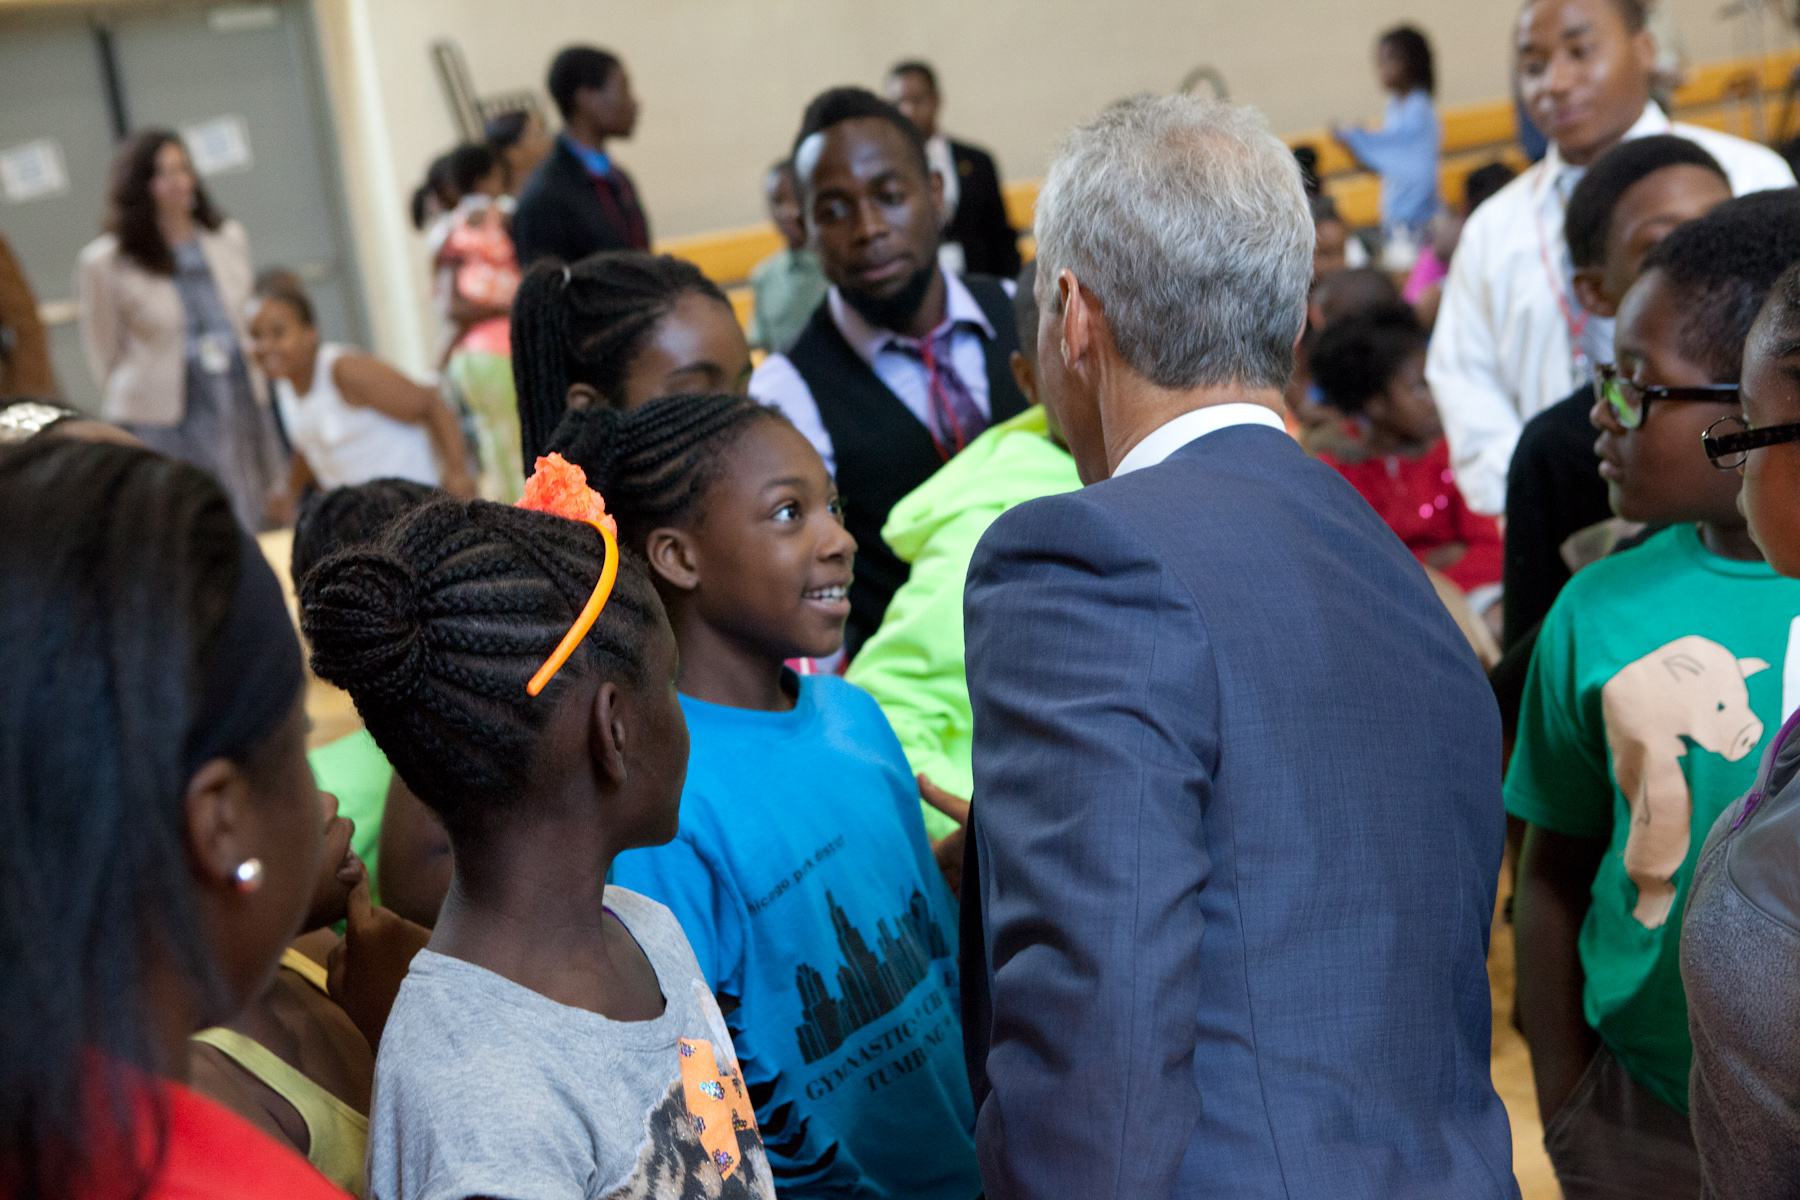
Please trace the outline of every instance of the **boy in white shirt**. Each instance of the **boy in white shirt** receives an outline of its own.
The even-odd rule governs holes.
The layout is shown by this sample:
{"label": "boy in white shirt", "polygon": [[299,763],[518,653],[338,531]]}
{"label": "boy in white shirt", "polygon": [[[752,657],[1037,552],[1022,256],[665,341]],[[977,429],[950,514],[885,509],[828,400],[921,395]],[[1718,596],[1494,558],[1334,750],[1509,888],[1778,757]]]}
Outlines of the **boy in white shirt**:
{"label": "boy in white shirt", "polygon": [[1673,122],[1649,98],[1657,51],[1641,0],[1531,0],[1520,13],[1515,45],[1520,91],[1533,120],[1552,140],[1546,157],[1489,200],[1467,223],[1446,284],[1427,366],[1460,488],[1472,509],[1489,515],[1503,512],[1507,467],[1524,421],[1577,388],[1610,353],[1611,321],[1585,313],[1575,296],[1563,227],[1564,206],[1589,163],[1620,141],[1670,132],[1701,145],[1721,164],[1736,194],[1794,185],[1793,173],[1779,156],[1765,147],[1703,128]]}

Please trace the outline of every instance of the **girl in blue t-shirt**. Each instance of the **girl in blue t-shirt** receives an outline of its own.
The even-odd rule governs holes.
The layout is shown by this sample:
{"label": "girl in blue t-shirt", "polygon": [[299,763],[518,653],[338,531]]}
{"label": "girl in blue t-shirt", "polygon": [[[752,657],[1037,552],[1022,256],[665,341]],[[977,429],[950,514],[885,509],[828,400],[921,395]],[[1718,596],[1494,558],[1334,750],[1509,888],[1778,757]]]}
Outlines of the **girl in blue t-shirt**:
{"label": "girl in blue t-shirt", "polygon": [[796,676],[784,660],[832,655],[842,643],[856,543],[844,528],[835,485],[815,450],[778,412],[738,395],[663,398],[635,410],[583,409],[566,416],[551,446],[585,469],[619,519],[621,542],[645,555],[681,650],[677,686],[692,740],[676,841],[619,856],[614,881],[667,904],[681,921],[730,1026],[781,1196],[897,1195],[926,1200],[971,1200],[981,1192],[958,1010],[955,907],[926,842],[915,781],[893,731],[869,695],[833,676]]}

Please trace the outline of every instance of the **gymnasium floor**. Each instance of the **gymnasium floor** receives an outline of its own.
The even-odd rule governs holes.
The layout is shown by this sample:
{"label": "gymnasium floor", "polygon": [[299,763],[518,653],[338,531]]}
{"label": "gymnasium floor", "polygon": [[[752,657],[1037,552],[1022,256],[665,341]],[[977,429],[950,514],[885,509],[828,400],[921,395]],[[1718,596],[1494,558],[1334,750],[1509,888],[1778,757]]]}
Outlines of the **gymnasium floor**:
{"label": "gymnasium floor", "polygon": [[[1542,1135],[1526,1046],[1510,1024],[1513,999],[1513,958],[1512,929],[1498,915],[1505,898],[1503,891],[1493,925],[1489,970],[1493,1007],[1493,1079],[1512,1119],[1515,1172],[1525,1200],[1562,1200],[1540,1140]],[[311,676],[309,671],[307,710],[312,723],[308,745],[317,747],[356,730],[361,725],[347,694]],[[285,532],[262,535],[259,540],[286,588],[291,535]],[[1503,872],[1502,889],[1511,873]]]}

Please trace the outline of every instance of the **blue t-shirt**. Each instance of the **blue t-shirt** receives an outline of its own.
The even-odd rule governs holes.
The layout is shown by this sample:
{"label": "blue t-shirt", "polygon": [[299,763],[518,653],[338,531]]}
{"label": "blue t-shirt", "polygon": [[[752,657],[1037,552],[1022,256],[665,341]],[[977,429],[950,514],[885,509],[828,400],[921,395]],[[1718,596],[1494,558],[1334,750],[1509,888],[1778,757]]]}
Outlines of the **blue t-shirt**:
{"label": "blue t-shirt", "polygon": [[786,714],[737,709],[681,697],[692,745],[676,840],[665,846],[629,851],[614,860],[613,881],[668,905],[687,934],[709,986],[740,1005],[727,1016],[780,1195],[902,1197],[912,1200],[973,1200],[982,1190],[973,1141],[974,1114],[963,1055],[956,964],[956,909],[924,837],[917,787],[897,739],[871,696],[834,676],[800,678],[796,707]]}

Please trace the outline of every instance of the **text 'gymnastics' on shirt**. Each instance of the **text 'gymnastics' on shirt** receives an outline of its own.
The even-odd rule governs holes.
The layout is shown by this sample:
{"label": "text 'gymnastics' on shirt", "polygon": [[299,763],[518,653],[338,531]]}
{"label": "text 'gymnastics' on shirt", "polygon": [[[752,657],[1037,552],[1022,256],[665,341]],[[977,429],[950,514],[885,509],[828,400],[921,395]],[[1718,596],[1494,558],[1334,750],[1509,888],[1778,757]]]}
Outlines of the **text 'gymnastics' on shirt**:
{"label": "text 'gymnastics' on shirt", "polygon": [[963,1057],[958,1000],[954,906],[926,843],[915,782],[894,734],[869,695],[833,676],[788,677],[799,693],[792,712],[766,714],[682,698],[692,745],[678,838],[667,846],[626,852],[615,861],[614,879],[670,905],[687,933],[710,984],[739,1005],[727,1017],[774,1171],[787,1198],[857,1195],[905,1196],[915,1200],[971,1200],[981,1192],[972,1134],[974,1116]]}

